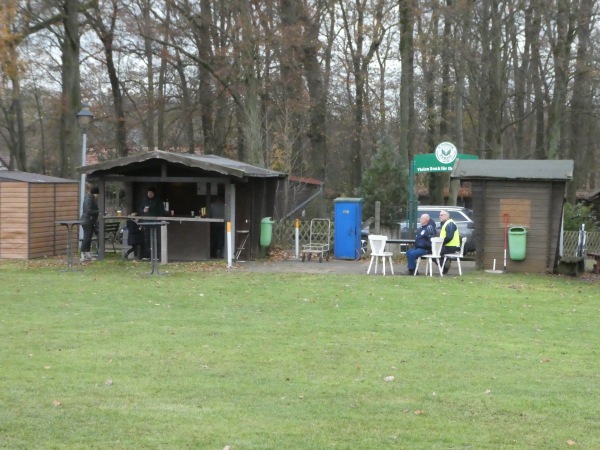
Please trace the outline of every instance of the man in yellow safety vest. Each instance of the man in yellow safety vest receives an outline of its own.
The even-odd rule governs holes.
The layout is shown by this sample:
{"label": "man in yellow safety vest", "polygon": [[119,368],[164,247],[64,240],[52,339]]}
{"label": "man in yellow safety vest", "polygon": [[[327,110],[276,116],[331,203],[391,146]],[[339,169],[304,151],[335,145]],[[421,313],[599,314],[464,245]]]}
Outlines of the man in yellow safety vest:
{"label": "man in yellow safety vest", "polygon": [[[440,237],[443,238],[443,244],[441,252],[442,258],[445,254],[452,253],[460,252],[460,237],[456,223],[451,219],[448,211],[442,210],[439,215],[441,224],[441,228]],[[443,269],[443,273],[445,274],[449,271],[450,265],[450,261],[449,259]]]}

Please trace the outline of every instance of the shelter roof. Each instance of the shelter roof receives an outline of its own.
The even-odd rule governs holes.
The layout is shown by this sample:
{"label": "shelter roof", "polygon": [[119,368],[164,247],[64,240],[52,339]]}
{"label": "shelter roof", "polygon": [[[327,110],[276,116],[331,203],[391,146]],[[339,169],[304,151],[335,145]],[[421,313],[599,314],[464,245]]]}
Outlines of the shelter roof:
{"label": "shelter roof", "polygon": [[592,200],[598,197],[600,197],[600,188],[591,192],[587,197],[588,200]]}
{"label": "shelter roof", "polygon": [[572,179],[574,163],[572,160],[476,160],[466,159],[457,161],[451,173],[451,178],[472,179],[495,179],[518,180],[560,180],[567,181]]}
{"label": "shelter roof", "polygon": [[76,180],[67,179],[49,176],[40,174],[18,171],[14,171],[2,170],[0,173],[0,182],[7,182],[14,181],[30,183],[77,183]]}
{"label": "shelter roof", "polygon": [[7,151],[0,150],[0,170],[8,170],[10,159],[10,155]]}
{"label": "shelter roof", "polygon": [[79,168],[79,171],[91,175],[97,174],[118,169],[122,173],[124,169],[134,169],[144,163],[155,161],[160,162],[164,161],[169,163],[181,165],[192,168],[215,172],[221,174],[241,178],[247,177],[256,178],[282,178],[287,175],[278,172],[226,158],[214,155],[206,155],[184,154],[155,150],[149,152],[106,161],[95,164],[89,165]]}
{"label": "shelter roof", "polygon": [[319,180],[314,178],[307,177],[303,177],[290,175],[288,178],[289,181],[296,182],[304,184],[310,184],[320,186],[325,184],[324,181]]}

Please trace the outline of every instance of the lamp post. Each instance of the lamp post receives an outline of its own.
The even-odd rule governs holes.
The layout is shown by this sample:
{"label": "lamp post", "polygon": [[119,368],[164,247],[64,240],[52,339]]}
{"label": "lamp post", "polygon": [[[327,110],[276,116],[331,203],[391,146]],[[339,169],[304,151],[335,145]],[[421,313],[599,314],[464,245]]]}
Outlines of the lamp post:
{"label": "lamp post", "polygon": [[[82,154],[81,165],[82,167],[86,165],[86,152],[87,130],[94,118],[93,114],[89,109],[89,104],[85,102],[82,105],[82,109],[77,114],[77,122],[82,131]],[[79,217],[81,217],[83,210],[83,206],[85,191],[85,182],[86,176],[84,172],[82,172],[81,177],[80,192]],[[82,238],[82,230],[80,227],[80,238]]]}

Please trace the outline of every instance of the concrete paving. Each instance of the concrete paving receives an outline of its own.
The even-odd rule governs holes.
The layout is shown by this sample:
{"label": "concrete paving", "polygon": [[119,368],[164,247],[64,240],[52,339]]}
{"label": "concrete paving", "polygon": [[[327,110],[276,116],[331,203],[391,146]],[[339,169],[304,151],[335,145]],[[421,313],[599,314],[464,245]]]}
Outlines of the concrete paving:
{"label": "concrete paving", "polygon": [[[366,275],[370,260],[370,257],[356,261],[332,259],[319,263],[318,259],[304,262],[294,259],[289,259],[273,260],[268,258],[253,261],[243,262],[236,262],[234,266],[241,271],[254,272],[297,273],[310,273],[321,274],[325,273],[336,274],[347,274]],[[394,275],[403,275],[407,270],[405,261],[399,262],[393,262]],[[463,274],[468,272],[475,271],[475,262],[461,262]],[[453,261],[450,271],[446,276],[458,276],[458,265]],[[425,265],[422,260],[419,272],[420,276],[425,274]],[[381,277],[381,262],[378,267],[377,275]],[[386,276],[391,275],[388,264],[386,268]],[[434,276],[440,276],[436,266],[434,269]],[[374,267],[372,267],[370,276],[374,276]]]}

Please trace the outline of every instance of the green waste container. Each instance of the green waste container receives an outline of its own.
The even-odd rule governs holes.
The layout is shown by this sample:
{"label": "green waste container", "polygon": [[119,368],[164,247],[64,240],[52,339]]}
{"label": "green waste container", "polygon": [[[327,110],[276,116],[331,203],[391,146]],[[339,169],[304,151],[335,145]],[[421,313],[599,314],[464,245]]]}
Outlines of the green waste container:
{"label": "green waste container", "polygon": [[274,222],[270,217],[266,217],[261,220],[260,246],[266,247],[270,245],[272,238],[272,229]]}
{"label": "green waste container", "polygon": [[509,256],[511,260],[520,261],[525,259],[526,253],[526,244],[527,230],[523,227],[511,227],[508,231]]}

